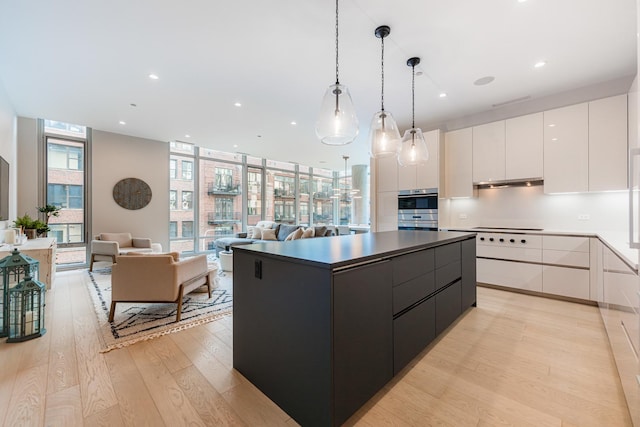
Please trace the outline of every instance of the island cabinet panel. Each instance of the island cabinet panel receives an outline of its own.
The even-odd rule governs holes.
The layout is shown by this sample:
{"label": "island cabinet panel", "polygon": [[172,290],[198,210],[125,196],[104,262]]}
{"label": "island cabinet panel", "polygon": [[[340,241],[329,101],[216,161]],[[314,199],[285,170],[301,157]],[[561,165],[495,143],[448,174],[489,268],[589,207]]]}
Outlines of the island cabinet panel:
{"label": "island cabinet panel", "polygon": [[462,298],[461,280],[458,280],[440,292],[435,297],[436,312],[435,325],[435,332],[437,336],[453,323],[462,312],[462,308],[461,304]]}
{"label": "island cabinet panel", "polygon": [[393,354],[391,261],[384,261],[334,274],[334,321],[333,330],[334,352],[334,374],[335,418],[337,424],[341,424],[362,405],[366,402],[393,377]]}
{"label": "island cabinet panel", "polygon": [[476,306],[476,287],[477,283],[476,258],[476,243],[475,239],[470,239],[461,242],[461,258],[462,274],[461,281],[462,303],[462,310],[472,306]]}
{"label": "island cabinet panel", "polygon": [[435,298],[430,298],[425,300],[406,312],[394,319],[393,324],[394,341],[393,345],[394,355],[394,375],[400,371],[434,339],[436,335],[435,330],[436,319],[435,318]]}

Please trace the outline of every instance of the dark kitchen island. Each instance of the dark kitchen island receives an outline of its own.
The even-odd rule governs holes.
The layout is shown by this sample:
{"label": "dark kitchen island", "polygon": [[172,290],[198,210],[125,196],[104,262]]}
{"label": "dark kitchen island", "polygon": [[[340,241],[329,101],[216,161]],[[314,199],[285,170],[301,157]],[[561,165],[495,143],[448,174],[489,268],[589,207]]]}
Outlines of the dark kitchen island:
{"label": "dark kitchen island", "polygon": [[468,308],[476,304],[475,233],[420,231],[392,231],[249,245],[234,247],[233,272],[233,359],[234,367],[300,424],[325,426],[342,424]]}

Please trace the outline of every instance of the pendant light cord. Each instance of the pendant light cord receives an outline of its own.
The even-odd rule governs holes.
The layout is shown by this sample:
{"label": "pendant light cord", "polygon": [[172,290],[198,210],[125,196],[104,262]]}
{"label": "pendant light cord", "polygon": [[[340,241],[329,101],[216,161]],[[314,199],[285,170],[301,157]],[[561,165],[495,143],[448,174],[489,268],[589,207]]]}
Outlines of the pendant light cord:
{"label": "pendant light cord", "polygon": [[412,129],[415,129],[415,65],[412,65]]}
{"label": "pendant light cord", "polygon": [[336,62],[336,85],[339,85],[339,51],[338,47],[339,33],[339,8],[338,6],[339,0],[336,0],[335,28],[336,36],[335,44]]}
{"label": "pendant light cord", "polygon": [[386,37],[381,37],[381,111],[385,112],[384,111],[384,38]]}

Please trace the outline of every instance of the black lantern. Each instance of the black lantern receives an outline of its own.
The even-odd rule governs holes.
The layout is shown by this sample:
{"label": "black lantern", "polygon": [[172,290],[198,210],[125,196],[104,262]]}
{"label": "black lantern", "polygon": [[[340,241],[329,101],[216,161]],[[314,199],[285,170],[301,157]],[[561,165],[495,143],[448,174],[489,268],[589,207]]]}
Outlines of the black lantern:
{"label": "black lantern", "polygon": [[0,337],[4,337],[8,336],[8,319],[9,315],[8,308],[8,298],[9,290],[28,277],[39,279],[39,262],[31,257],[22,254],[15,248],[10,255],[0,260],[0,283],[2,295],[2,299],[0,302]]}
{"label": "black lantern", "polygon": [[44,327],[45,313],[45,285],[42,283],[27,276],[25,279],[9,290],[8,313],[8,334],[7,343],[24,341],[39,337],[47,333]]}

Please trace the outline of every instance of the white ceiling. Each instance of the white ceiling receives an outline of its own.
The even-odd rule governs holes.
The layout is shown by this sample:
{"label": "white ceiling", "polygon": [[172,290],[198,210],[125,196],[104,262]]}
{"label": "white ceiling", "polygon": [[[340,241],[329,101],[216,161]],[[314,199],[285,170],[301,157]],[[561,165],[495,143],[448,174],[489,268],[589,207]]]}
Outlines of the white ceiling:
{"label": "white ceiling", "polygon": [[[493,109],[492,105],[524,97],[539,98],[636,74],[636,0],[394,0],[341,0],[340,5],[340,82],[349,86],[360,121],[360,134],[354,143],[341,147],[324,146],[316,139],[314,125],[324,90],[335,81],[334,30],[335,2],[326,0],[239,0],[222,2],[213,0],[112,0],[108,1],[64,0],[0,1],[0,77],[17,115],[65,121],[107,131],[164,141],[181,140],[224,151],[240,151],[277,160],[292,161],[315,167],[344,168],[343,154],[350,155],[350,164],[368,163],[368,127],[372,116],[380,107],[380,41],[372,34],[378,25],[390,25],[392,34],[385,40],[385,108],[395,115],[402,131],[411,125],[411,71],[405,60],[414,55],[423,59],[417,70],[425,73],[416,79],[416,122],[426,130],[450,120]],[[496,80],[487,86],[474,86],[474,80],[491,74]],[[548,62],[542,69],[532,67],[540,59]],[[161,77],[154,81],[148,78],[150,72]]]}

